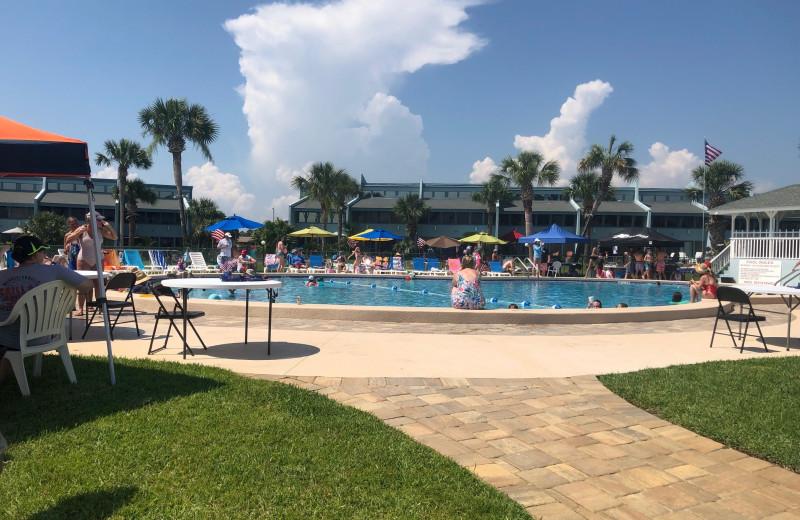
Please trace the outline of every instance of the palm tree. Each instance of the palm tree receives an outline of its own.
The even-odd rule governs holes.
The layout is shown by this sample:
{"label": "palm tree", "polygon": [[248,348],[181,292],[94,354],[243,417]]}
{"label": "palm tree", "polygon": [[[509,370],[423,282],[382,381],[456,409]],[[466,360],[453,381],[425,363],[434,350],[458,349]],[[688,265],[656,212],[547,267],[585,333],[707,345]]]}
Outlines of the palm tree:
{"label": "palm tree", "polygon": [[348,201],[361,194],[361,185],[343,169],[335,171],[333,178],[332,192],[333,208],[336,212],[338,221],[337,232],[339,242],[342,238],[343,224],[343,218]]}
{"label": "palm tree", "polygon": [[198,199],[192,199],[189,203],[189,207],[187,211],[191,222],[191,234],[190,243],[200,245],[205,242],[212,243],[210,232],[204,230],[205,228],[225,218],[226,214],[219,209],[216,202],[208,198],[200,198]]}
{"label": "palm tree", "polygon": [[516,197],[505,182],[502,176],[494,173],[487,182],[483,183],[480,191],[471,193],[471,199],[475,202],[480,203],[485,205],[488,213],[488,220],[487,233],[491,235],[496,216],[496,209],[498,201],[501,206],[505,206],[510,204]]}
{"label": "palm tree", "polygon": [[187,141],[192,142],[207,160],[213,161],[208,145],[218,137],[219,126],[212,120],[203,106],[198,104],[190,104],[184,99],[172,98],[165,101],[158,97],[154,103],[139,112],[139,120],[144,136],[150,135],[153,139],[147,150],[151,152],[159,146],[166,146],[173,158],[173,172],[179,203],[179,212],[181,228],[184,245],[188,244],[185,209],[183,204],[182,167],[181,160]]}
{"label": "palm tree", "polygon": [[407,238],[413,241],[417,234],[419,223],[430,211],[430,208],[424,200],[416,193],[411,193],[399,198],[393,207],[394,214],[405,223]]}
{"label": "palm tree", "polygon": [[[532,235],[532,204],[534,196],[533,185],[541,186],[548,185],[553,186],[558,181],[560,174],[560,164],[556,161],[546,161],[543,155],[536,151],[524,151],[519,153],[516,158],[508,157],[501,162],[499,173],[505,180],[507,184],[512,183],[521,189],[520,197],[523,205],[526,235]],[[528,244],[529,257],[533,257],[532,245]]]}
{"label": "palm tree", "polygon": [[[138,204],[142,202],[151,206],[155,205],[158,199],[158,195],[156,191],[139,178],[134,178],[125,184],[125,190],[124,194],[120,193],[119,186],[112,186],[112,196],[120,199],[120,209],[122,206],[122,201],[127,200],[126,205],[128,212],[127,216],[128,226],[129,245],[134,246],[136,226],[136,221],[139,215]],[[122,215],[122,209],[119,211]]]}
{"label": "palm tree", "polygon": [[587,214],[582,235],[586,237],[591,225],[591,221],[596,213],[602,201],[606,200],[607,193],[611,187],[611,182],[615,174],[628,183],[638,180],[639,174],[635,161],[631,156],[634,149],[632,144],[627,141],[621,143],[615,148],[616,137],[612,135],[607,149],[603,149],[599,144],[593,144],[589,151],[578,163],[578,171],[582,173],[600,169],[600,180],[598,190],[591,211]]}
{"label": "palm tree", "polygon": [[[691,200],[704,202],[708,210],[715,208],[728,202],[742,199],[751,196],[753,187],[751,181],[742,181],[744,170],[742,166],[726,160],[715,160],[710,168],[704,165],[699,166],[692,170],[691,174],[695,187],[684,190],[685,195]],[[713,215],[709,210],[709,218],[708,230],[713,255],[717,255],[722,248],[726,223],[720,215]]]}
{"label": "palm tree", "polygon": [[[333,190],[339,176],[347,172],[343,169],[336,169],[331,162],[318,162],[311,165],[308,173],[304,176],[298,176],[293,178],[291,182],[291,186],[307,196],[311,199],[317,200],[320,205],[321,211],[320,220],[321,228],[327,231],[327,225],[329,221],[329,215],[330,211],[334,206]],[[324,237],[322,240],[322,247],[324,251]]]}
{"label": "palm tree", "polygon": [[[562,190],[561,200],[568,200],[573,199],[580,203],[581,218],[586,221],[591,213],[594,206],[595,198],[599,193],[600,177],[597,173],[589,171],[577,174],[570,179],[569,185]],[[613,187],[609,187],[605,195],[605,200],[610,201],[615,199],[616,195]],[[588,256],[589,248],[589,244],[584,244],[584,255]],[[584,229],[583,236],[590,236],[590,227]]]}
{"label": "palm tree", "polygon": [[[98,166],[109,166],[113,163],[117,163],[118,185],[118,190],[120,210],[118,225],[118,232],[120,244],[124,246],[124,223],[125,197],[127,193],[126,183],[129,169],[133,167],[144,169],[149,169],[152,165],[152,161],[148,152],[142,148],[140,144],[123,138],[118,141],[108,140],[104,143],[105,154],[97,152],[94,160]],[[133,245],[134,236],[130,234],[129,239],[129,245]]]}

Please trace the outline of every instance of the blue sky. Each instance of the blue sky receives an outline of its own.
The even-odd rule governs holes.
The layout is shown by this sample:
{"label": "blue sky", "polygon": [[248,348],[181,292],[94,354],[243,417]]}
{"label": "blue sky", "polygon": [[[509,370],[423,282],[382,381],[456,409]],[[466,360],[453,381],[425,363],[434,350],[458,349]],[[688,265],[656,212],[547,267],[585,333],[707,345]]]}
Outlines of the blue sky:
{"label": "blue sky", "polygon": [[[508,0],[344,0],[329,2],[254,3],[236,0],[214,1],[65,2],[32,0],[5,4],[0,33],[5,51],[0,57],[0,114],[28,125],[88,141],[92,156],[106,139],[132,138],[146,144],[137,122],[137,111],[157,98],[182,97],[205,106],[222,130],[212,147],[213,165],[191,148],[183,157],[185,183],[195,185],[195,196],[213,197],[223,210],[260,219],[283,215],[297,195],[287,183],[314,161],[328,161],[372,182],[481,182],[504,157],[532,148],[563,164],[562,183],[574,175],[575,163],[594,142],[606,145],[611,134],[632,142],[642,170],[641,187],[684,187],[689,181],[689,171],[702,161],[704,137],[723,152],[722,158],[740,163],[759,192],[798,182],[800,129],[800,57],[797,30],[800,25],[800,3],[792,1],[616,2]],[[160,149],[151,170],[137,173],[148,182],[172,184],[171,156]],[[115,171],[94,166],[93,174],[114,177]]]}

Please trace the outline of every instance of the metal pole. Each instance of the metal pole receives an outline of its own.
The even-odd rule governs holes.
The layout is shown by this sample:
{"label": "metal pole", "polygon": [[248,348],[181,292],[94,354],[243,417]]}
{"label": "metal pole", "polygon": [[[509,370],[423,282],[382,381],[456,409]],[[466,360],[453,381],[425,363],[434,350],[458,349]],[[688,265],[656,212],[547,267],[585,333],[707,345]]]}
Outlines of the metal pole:
{"label": "metal pole", "polygon": [[495,222],[495,237],[499,237],[499,215],[500,207],[500,203],[499,199],[496,203]]}

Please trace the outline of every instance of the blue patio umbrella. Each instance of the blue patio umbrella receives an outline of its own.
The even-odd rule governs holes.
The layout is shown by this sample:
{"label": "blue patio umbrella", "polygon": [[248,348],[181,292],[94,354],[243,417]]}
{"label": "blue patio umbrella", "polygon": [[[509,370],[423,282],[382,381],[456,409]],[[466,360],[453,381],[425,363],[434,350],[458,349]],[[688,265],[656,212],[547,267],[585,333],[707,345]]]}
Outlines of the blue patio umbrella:
{"label": "blue patio umbrella", "polygon": [[404,238],[381,228],[375,228],[349,237],[349,239],[367,241],[378,241],[401,240]]}
{"label": "blue patio umbrella", "polygon": [[219,229],[225,231],[230,231],[240,229],[256,229],[264,226],[263,224],[238,216],[234,214],[234,215],[227,217],[223,220],[204,229],[207,231],[213,231]]}

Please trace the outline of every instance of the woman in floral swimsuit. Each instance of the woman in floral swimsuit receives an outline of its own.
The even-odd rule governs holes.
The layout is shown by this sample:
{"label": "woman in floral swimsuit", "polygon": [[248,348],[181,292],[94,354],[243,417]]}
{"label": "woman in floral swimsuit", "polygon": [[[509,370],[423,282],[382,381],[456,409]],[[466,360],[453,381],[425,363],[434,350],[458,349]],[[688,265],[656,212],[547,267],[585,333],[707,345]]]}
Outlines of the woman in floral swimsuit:
{"label": "woman in floral swimsuit", "polygon": [[474,258],[470,255],[465,255],[461,260],[461,269],[454,274],[452,281],[453,288],[451,292],[451,303],[454,308],[463,309],[483,309],[485,304],[485,299],[482,292],[480,282],[480,272],[475,269],[476,263]]}

